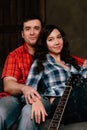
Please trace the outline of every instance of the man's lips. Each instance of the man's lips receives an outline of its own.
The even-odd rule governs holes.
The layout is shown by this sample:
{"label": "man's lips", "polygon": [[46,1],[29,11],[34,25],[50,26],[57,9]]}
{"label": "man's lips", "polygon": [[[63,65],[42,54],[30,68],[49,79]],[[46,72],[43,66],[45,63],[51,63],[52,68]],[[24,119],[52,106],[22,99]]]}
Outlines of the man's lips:
{"label": "man's lips", "polygon": [[37,38],[35,37],[30,37],[31,40],[32,38],[32,40]]}

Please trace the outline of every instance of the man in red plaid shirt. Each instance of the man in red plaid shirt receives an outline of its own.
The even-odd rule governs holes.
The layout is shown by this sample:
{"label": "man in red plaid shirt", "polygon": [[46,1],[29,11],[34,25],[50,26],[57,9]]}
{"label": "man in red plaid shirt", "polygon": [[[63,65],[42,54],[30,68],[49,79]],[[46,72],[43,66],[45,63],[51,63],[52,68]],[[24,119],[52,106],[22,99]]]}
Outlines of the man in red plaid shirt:
{"label": "man in red plaid shirt", "polygon": [[40,97],[40,96],[36,90],[26,85],[25,86],[27,75],[33,61],[34,47],[34,46],[38,38],[38,37],[43,25],[42,19],[40,17],[36,16],[31,16],[25,19],[24,19],[22,27],[22,37],[24,40],[24,44],[18,48],[11,52],[10,53],[7,57],[2,74],[3,81],[4,85],[4,91],[7,93],[3,93],[0,95],[5,96],[0,99],[0,130],[2,130],[9,129],[12,125],[17,119],[20,114],[21,110],[21,109],[23,106],[23,105],[20,100],[20,97],[23,93],[25,97],[27,103],[32,103],[35,98],[32,98],[36,95],[39,99]]}

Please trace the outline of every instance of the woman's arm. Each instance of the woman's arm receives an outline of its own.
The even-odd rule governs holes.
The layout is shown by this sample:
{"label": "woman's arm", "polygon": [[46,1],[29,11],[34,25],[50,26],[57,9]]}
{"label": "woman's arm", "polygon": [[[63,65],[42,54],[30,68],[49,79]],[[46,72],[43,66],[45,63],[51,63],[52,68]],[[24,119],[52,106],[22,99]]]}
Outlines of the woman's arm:
{"label": "woman's arm", "polygon": [[37,99],[37,101],[32,104],[32,110],[31,115],[31,119],[35,119],[36,123],[40,124],[41,120],[42,121],[44,122],[45,120],[45,116],[46,118],[47,114],[42,102],[40,101],[42,100]]}

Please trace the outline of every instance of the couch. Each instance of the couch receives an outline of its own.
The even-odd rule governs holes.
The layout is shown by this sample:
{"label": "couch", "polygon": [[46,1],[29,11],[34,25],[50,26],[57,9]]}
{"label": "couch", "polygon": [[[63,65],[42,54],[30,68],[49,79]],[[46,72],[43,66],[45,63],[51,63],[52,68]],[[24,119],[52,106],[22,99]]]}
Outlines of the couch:
{"label": "couch", "polygon": [[[82,122],[78,123],[75,123],[67,125],[63,126],[65,125],[60,125],[60,126],[59,130],[87,130],[87,122]],[[50,123],[50,120],[46,120],[48,121],[44,124],[43,129],[44,130],[48,130],[48,127]],[[53,130],[55,130],[54,128]]]}
{"label": "couch", "polygon": [[[59,130],[87,130],[87,122],[82,122],[78,123],[75,123],[67,125],[63,126],[65,125],[60,125],[60,126]],[[45,124],[44,122],[44,126],[43,124],[42,130],[48,130],[48,127],[50,123],[50,120],[47,120]],[[15,124],[8,130],[17,130],[17,124]],[[53,130],[55,130],[54,128]]]}

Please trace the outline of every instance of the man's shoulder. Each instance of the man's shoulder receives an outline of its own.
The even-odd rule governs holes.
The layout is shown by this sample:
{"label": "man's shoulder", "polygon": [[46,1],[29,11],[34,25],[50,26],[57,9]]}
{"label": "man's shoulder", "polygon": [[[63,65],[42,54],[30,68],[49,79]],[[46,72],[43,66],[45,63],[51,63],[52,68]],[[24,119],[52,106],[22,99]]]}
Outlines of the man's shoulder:
{"label": "man's shoulder", "polygon": [[12,55],[10,56],[14,55],[12,56],[22,54],[24,51],[24,45],[22,45],[18,47],[9,53],[9,55]]}

